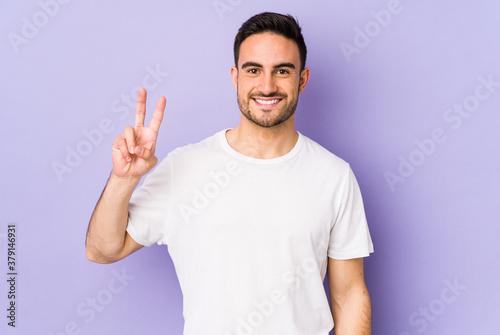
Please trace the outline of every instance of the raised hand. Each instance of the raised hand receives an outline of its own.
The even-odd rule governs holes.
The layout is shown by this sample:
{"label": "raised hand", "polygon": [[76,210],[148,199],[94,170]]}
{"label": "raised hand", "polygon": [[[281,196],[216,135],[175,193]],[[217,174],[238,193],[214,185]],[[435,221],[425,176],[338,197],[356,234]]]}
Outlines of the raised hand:
{"label": "raised hand", "polygon": [[146,112],[146,102],[147,94],[145,88],[140,88],[138,95],[136,113],[135,127],[127,126],[124,130],[123,134],[117,136],[114,141],[112,150],[113,172],[117,177],[124,177],[139,178],[145,175],[156,165],[158,160],[156,156],[154,155],[159,127],[162,121],[166,103],[166,99],[162,95],[159,99],[151,121],[148,127],[143,126]]}

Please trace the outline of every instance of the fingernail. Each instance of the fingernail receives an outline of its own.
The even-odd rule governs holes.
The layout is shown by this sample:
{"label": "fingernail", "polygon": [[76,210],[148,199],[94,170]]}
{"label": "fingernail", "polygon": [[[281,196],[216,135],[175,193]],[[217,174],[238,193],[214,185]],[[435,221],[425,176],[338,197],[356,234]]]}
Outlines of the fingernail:
{"label": "fingernail", "polygon": [[134,154],[134,147],[132,146],[129,147],[129,152],[132,154]]}
{"label": "fingernail", "polygon": [[126,161],[129,162],[131,161],[131,157],[126,157]]}
{"label": "fingernail", "polygon": [[135,153],[140,156],[141,154],[142,156],[143,151],[142,147],[137,147],[135,151],[136,151]]}

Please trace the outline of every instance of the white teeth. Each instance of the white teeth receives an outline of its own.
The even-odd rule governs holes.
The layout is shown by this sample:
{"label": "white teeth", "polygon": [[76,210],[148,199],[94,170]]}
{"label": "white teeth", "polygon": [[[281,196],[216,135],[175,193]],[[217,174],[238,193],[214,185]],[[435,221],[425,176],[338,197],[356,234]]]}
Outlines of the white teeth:
{"label": "white teeth", "polygon": [[278,99],[270,100],[266,100],[254,99],[260,104],[269,105],[277,103],[281,100]]}

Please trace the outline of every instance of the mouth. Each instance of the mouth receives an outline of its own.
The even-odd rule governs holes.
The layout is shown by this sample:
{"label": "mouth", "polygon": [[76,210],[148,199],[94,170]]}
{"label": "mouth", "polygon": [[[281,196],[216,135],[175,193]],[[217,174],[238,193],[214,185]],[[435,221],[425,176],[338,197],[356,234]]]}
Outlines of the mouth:
{"label": "mouth", "polygon": [[252,98],[260,108],[267,109],[271,109],[275,107],[281,102],[282,98],[275,97],[273,98],[264,98],[258,97],[260,98]]}

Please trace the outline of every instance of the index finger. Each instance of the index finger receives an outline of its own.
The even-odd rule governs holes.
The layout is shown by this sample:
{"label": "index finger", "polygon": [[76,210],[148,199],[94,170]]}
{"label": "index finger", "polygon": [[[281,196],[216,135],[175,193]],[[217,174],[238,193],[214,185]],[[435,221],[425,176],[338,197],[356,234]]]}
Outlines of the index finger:
{"label": "index finger", "polygon": [[147,93],[145,89],[144,88],[140,88],[138,92],[137,104],[136,108],[136,112],[135,127],[142,127],[144,126],[144,122],[146,111],[146,105]]}
{"label": "index finger", "polygon": [[153,130],[157,133],[159,129],[163,118],[165,106],[166,106],[166,98],[162,96],[159,99],[154,112],[150,123],[148,128]]}

